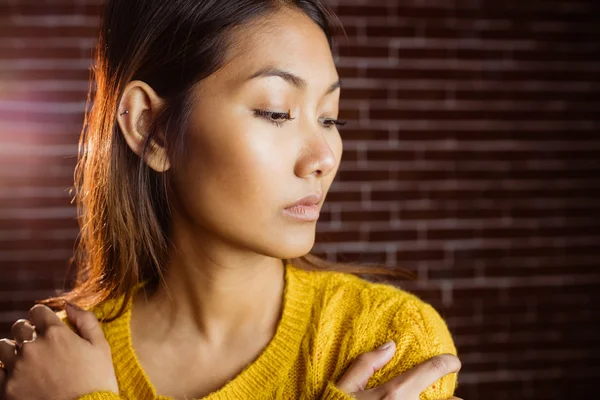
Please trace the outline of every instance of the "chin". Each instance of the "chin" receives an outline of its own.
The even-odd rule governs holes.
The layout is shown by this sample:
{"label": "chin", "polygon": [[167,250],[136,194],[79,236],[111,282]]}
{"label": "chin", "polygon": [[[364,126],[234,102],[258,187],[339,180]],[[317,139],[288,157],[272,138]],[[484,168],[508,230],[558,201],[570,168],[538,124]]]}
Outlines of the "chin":
{"label": "chin", "polygon": [[314,228],[312,233],[304,235],[300,233],[291,230],[285,234],[280,235],[277,241],[278,245],[275,251],[277,254],[276,258],[287,259],[300,257],[305,255],[310,252],[314,245],[315,239]]}

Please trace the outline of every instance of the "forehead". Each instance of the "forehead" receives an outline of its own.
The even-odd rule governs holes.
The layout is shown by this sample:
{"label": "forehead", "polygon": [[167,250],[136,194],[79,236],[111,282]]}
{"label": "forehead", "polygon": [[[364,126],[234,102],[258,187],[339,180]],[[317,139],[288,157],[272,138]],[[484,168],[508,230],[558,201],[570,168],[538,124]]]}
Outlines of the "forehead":
{"label": "forehead", "polygon": [[224,66],[219,71],[222,85],[226,86],[228,90],[239,90],[251,82],[261,80],[261,77],[249,79],[260,71],[271,69],[279,69],[291,72],[306,81],[306,85],[293,85],[299,91],[315,90],[321,92],[326,89],[334,82],[338,80],[337,72],[326,36],[319,26],[303,13],[291,10],[284,9],[270,16],[235,29],[232,33],[230,46]]}

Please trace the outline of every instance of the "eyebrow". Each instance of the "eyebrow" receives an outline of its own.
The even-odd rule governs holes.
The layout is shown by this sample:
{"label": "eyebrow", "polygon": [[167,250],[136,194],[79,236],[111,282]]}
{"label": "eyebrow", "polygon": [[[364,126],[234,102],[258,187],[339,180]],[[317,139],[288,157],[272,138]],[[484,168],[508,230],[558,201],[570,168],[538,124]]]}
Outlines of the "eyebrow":
{"label": "eyebrow", "polygon": [[[283,70],[279,68],[267,66],[259,69],[259,70],[248,77],[246,81],[248,81],[258,77],[262,77],[277,76],[282,78],[286,81],[291,84],[298,89],[303,90],[307,87],[307,82],[302,78],[288,71]],[[325,95],[329,94],[338,88],[341,88],[341,80],[338,80],[330,85],[326,91]]]}

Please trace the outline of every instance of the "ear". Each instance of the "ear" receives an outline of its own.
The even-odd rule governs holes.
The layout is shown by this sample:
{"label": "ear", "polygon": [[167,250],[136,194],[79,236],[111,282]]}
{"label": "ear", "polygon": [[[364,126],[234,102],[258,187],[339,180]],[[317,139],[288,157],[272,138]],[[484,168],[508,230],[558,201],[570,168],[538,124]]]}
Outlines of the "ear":
{"label": "ear", "polygon": [[[151,123],[164,106],[164,102],[149,85],[139,79],[128,83],[124,90],[118,110],[117,121],[125,140],[129,146],[137,155],[141,157],[143,148],[146,140],[147,133]],[[144,159],[147,165],[158,172],[163,172],[170,168],[170,165],[165,148],[152,139],[146,152]]]}

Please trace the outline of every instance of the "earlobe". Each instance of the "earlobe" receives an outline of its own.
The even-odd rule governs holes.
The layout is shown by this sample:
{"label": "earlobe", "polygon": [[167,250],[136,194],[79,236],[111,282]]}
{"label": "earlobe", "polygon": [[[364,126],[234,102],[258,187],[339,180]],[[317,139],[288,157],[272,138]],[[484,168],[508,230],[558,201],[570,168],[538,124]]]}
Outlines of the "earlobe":
{"label": "earlobe", "polygon": [[152,139],[149,144],[148,149],[145,155],[145,162],[153,169],[158,172],[164,172],[170,168],[170,162],[167,155],[165,148],[159,145]]}

